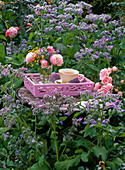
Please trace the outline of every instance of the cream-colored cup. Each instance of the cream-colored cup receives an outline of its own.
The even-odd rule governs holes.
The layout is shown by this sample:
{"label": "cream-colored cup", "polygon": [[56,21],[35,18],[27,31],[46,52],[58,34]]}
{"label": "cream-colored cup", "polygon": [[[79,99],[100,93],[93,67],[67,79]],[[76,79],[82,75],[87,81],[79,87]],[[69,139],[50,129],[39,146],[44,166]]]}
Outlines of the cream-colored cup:
{"label": "cream-colored cup", "polygon": [[82,76],[82,80],[81,78],[80,82],[84,80],[84,75],[80,74],[79,75],[79,71],[74,69],[64,68],[65,69],[61,69],[59,70],[60,78],[62,82],[62,83],[66,83],[73,79],[79,77],[77,76]]}

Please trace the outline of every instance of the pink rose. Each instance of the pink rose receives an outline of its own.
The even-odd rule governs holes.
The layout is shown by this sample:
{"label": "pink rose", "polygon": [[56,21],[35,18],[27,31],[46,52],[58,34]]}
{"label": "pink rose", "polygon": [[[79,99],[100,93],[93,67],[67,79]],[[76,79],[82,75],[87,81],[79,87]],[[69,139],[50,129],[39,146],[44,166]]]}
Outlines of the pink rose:
{"label": "pink rose", "polygon": [[41,61],[40,59],[41,66],[43,69],[47,67],[48,65],[48,61],[44,59],[42,59]]}
{"label": "pink rose", "polygon": [[103,78],[101,83],[105,85],[108,83],[111,83],[112,79],[111,77],[107,76],[103,77]]}
{"label": "pink rose", "polygon": [[29,52],[26,56],[26,62],[28,63],[33,61],[36,55],[35,53],[31,52]]}
{"label": "pink rose", "polygon": [[52,46],[48,46],[47,49],[49,52],[54,52],[54,50]]}
{"label": "pink rose", "polygon": [[100,73],[100,80],[102,80],[105,76],[109,76],[109,72],[108,69],[105,68],[101,70]]}
{"label": "pink rose", "polygon": [[117,71],[117,67],[115,65],[112,69],[112,71],[115,71],[113,72]]}
{"label": "pink rose", "polygon": [[105,87],[107,86],[102,86],[101,89],[98,89],[98,92],[104,92],[106,94],[109,90]]}
{"label": "pink rose", "polygon": [[108,68],[108,73],[110,74],[112,70],[111,68]]}
{"label": "pink rose", "polygon": [[121,84],[125,83],[124,82],[124,80],[121,80]]}
{"label": "pink rose", "polygon": [[106,94],[108,92],[112,92],[110,91],[114,88],[113,87],[112,83],[109,83],[105,85],[101,87],[102,88],[98,90],[98,92],[102,92],[102,91]]}
{"label": "pink rose", "polygon": [[4,36],[8,37],[8,36],[12,38],[13,38],[17,35],[19,28],[17,27],[11,27],[6,31],[6,35]]}
{"label": "pink rose", "polygon": [[63,63],[63,57],[59,54],[53,54],[50,58],[50,62],[54,65],[61,66]]}
{"label": "pink rose", "polygon": [[97,91],[101,86],[102,85],[98,82],[95,84],[94,91]]}
{"label": "pink rose", "polygon": [[107,83],[105,86],[106,89],[108,90],[112,90],[113,88],[113,87],[112,83]]}

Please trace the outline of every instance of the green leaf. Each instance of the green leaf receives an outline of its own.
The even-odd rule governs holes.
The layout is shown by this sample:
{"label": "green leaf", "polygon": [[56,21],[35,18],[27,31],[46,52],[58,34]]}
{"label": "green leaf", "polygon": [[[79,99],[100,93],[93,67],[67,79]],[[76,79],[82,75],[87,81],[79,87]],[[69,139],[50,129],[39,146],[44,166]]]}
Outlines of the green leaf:
{"label": "green leaf", "polygon": [[17,55],[14,55],[12,59],[9,61],[8,62],[8,63],[12,63],[13,64],[19,66],[23,63],[24,56],[25,55],[21,53]]}
{"label": "green leaf", "polygon": [[14,80],[14,86],[16,89],[20,87],[21,87],[21,85],[23,81],[23,79],[21,78],[17,80]]}
{"label": "green leaf", "polygon": [[85,170],[83,166],[82,166],[77,169],[79,170]]}
{"label": "green leaf", "polygon": [[9,157],[7,160],[7,165],[10,166],[14,166],[14,163],[13,162],[9,160]]}
{"label": "green leaf", "polygon": [[84,137],[88,136],[88,134],[91,138],[96,136],[96,129],[90,128],[89,128],[86,130],[85,131]]}
{"label": "green leaf", "polygon": [[96,145],[96,146],[93,147],[93,150],[95,154],[97,157],[98,159],[99,157],[100,156],[101,156],[103,161],[106,161],[108,154],[108,152],[104,146],[100,146],[102,147]]}
{"label": "green leaf", "polygon": [[121,49],[125,49],[125,41],[121,43],[120,46]]}
{"label": "green leaf", "polygon": [[6,37],[4,35],[0,35],[0,39],[2,39],[6,40]]}
{"label": "green leaf", "polygon": [[1,89],[1,92],[0,93],[3,93],[8,85],[12,82],[8,81],[8,83],[7,81]]}
{"label": "green leaf", "polygon": [[48,153],[47,142],[47,140],[43,138],[39,139],[41,140],[42,143],[43,141],[43,148],[42,149],[45,155],[49,154]]}
{"label": "green leaf", "polygon": [[56,48],[63,52],[66,48],[62,43],[57,43],[56,46]]}
{"label": "green leaf", "polygon": [[121,167],[121,165],[123,162],[119,157],[117,158],[115,158],[111,161],[106,161],[107,166],[111,167],[113,169],[111,170],[116,170],[117,168]]}
{"label": "green leaf", "polygon": [[46,165],[45,164],[40,167],[38,163],[34,164],[31,168],[28,168],[28,170],[49,170],[48,166]]}
{"label": "green leaf", "polygon": [[4,61],[5,53],[5,48],[3,44],[0,44],[0,62],[3,62]]}
{"label": "green leaf", "polygon": [[8,155],[7,150],[4,148],[0,148],[0,154],[5,157],[9,156]]}
{"label": "green leaf", "polygon": [[76,113],[75,113],[74,117],[76,118],[82,113],[78,112]]}
{"label": "green leaf", "polygon": [[44,163],[44,155],[42,155],[39,160],[39,162],[38,162],[40,167],[42,167],[42,166]]}
{"label": "green leaf", "polygon": [[94,144],[88,140],[83,138],[83,139],[76,141],[75,140],[75,145],[78,146],[85,146],[89,151],[89,147],[90,148],[94,146]]}
{"label": "green leaf", "polygon": [[65,121],[67,118],[65,115],[64,117],[60,117],[59,120]]}
{"label": "green leaf", "polygon": [[81,153],[84,151],[81,149],[77,149],[75,152],[76,154]]}
{"label": "green leaf", "polygon": [[83,162],[88,162],[88,156],[87,158],[88,153],[87,152],[83,152],[81,155],[81,158]]}
{"label": "green leaf", "polygon": [[4,127],[0,128],[0,134],[7,132],[10,128],[8,127]]}
{"label": "green leaf", "polygon": [[35,35],[32,31],[29,36],[29,41],[31,41],[31,40]]}
{"label": "green leaf", "polygon": [[69,167],[73,167],[76,166],[80,163],[80,159],[81,157],[82,156],[78,155],[74,158],[69,160],[67,160],[60,162],[56,162],[55,164],[56,170],[69,170]]}
{"label": "green leaf", "polygon": [[93,70],[97,72],[99,71],[99,68],[91,64],[87,65]]}
{"label": "green leaf", "polygon": [[47,119],[44,117],[42,117],[42,118],[38,124],[39,125],[43,126],[47,124]]}

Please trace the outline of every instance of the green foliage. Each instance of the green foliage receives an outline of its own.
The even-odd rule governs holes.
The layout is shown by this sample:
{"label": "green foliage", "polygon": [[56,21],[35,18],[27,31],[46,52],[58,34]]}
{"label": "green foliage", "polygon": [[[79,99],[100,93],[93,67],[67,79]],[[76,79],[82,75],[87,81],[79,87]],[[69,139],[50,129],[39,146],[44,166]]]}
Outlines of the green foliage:
{"label": "green foliage", "polygon": [[78,165],[80,161],[80,155],[78,155],[72,158],[73,159],[66,160],[62,162],[57,162],[56,161],[55,166],[57,170],[63,170],[61,169],[65,170],[69,170],[69,167],[73,167]]}

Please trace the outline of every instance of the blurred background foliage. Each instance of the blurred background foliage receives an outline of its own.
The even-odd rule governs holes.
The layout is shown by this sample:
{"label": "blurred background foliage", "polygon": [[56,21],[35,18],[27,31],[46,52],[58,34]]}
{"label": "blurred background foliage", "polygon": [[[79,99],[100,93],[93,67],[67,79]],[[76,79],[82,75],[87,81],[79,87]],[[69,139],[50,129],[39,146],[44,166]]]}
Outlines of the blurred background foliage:
{"label": "blurred background foliage", "polygon": [[[117,0],[90,0],[92,1],[88,0],[84,0],[84,3],[85,2],[90,4],[94,7],[92,9],[93,13],[99,14],[106,13],[104,14],[109,14],[113,17],[115,18],[113,19],[117,19],[123,16],[124,18],[125,16],[125,1]],[[83,0],[70,0],[70,2],[75,3],[77,3],[79,1],[83,1]]]}

